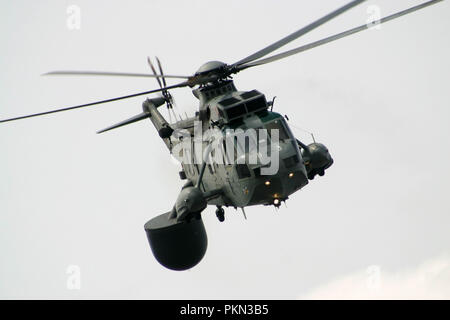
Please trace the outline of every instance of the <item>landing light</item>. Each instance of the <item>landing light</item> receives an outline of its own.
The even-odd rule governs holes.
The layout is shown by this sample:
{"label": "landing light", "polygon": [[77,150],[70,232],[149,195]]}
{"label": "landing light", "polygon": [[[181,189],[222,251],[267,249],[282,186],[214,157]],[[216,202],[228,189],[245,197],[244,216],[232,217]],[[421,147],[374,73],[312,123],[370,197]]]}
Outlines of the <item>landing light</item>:
{"label": "landing light", "polygon": [[270,181],[265,181],[265,185],[268,186],[271,184]]}
{"label": "landing light", "polygon": [[280,204],[280,200],[279,199],[275,199],[274,198],[273,203],[275,206],[279,206]]}
{"label": "landing light", "polygon": [[294,175],[294,173],[290,172],[292,173],[289,173],[288,177],[289,175],[289,178],[292,178]]}

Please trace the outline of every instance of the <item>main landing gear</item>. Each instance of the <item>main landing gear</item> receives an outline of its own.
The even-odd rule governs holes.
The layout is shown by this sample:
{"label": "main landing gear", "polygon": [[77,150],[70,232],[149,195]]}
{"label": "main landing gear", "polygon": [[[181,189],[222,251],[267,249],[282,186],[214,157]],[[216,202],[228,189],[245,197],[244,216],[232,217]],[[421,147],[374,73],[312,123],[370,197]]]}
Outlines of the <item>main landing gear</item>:
{"label": "main landing gear", "polygon": [[221,206],[217,206],[216,213],[216,215],[219,221],[222,222],[225,220],[224,211],[224,210]]}

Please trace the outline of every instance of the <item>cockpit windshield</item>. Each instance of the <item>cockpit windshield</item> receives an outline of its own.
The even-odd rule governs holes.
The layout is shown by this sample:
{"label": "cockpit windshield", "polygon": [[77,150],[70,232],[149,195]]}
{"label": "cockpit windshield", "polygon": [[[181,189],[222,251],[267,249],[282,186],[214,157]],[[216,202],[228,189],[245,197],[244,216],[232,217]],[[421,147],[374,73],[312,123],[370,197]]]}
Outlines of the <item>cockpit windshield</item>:
{"label": "cockpit windshield", "polygon": [[279,141],[285,141],[291,139],[290,133],[286,127],[284,118],[279,113],[267,112],[256,114],[255,116],[243,119],[225,127],[222,128],[223,149],[227,155],[223,158],[229,158],[226,160],[232,162],[241,156],[248,158],[252,158],[256,159],[261,157],[261,152],[270,156],[271,152],[271,145],[272,135],[274,130],[278,130],[278,137]]}
{"label": "cockpit windshield", "polygon": [[290,138],[282,122],[282,119],[280,118],[278,119],[277,119],[264,123],[264,126],[267,131],[267,133],[271,138],[272,130],[278,130],[279,135],[279,139],[282,141]]}

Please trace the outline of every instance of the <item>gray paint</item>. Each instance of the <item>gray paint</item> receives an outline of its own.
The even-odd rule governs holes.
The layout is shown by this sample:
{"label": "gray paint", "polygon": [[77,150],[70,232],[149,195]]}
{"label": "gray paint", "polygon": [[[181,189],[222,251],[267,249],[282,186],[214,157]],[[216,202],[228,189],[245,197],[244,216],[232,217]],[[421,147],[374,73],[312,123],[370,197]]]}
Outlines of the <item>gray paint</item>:
{"label": "gray paint", "polygon": [[[141,99],[100,107],[96,110],[76,112],[0,128],[0,142],[5,153],[1,158],[2,250],[4,258],[0,275],[2,297],[34,297],[93,298],[98,297],[177,298],[293,298],[337,277],[372,264],[382,265],[382,270],[400,271],[449,251],[447,191],[449,187],[449,153],[443,142],[448,135],[448,36],[448,1],[383,27],[251,72],[238,78],[239,88],[247,89],[257,88],[270,96],[278,95],[275,110],[289,115],[292,122],[311,130],[331,147],[337,162],[324,182],[315,184],[291,199],[293,203],[275,213],[271,208],[247,209],[248,222],[240,215],[230,216],[225,224],[219,224],[211,211],[204,219],[210,233],[209,251],[198,269],[176,275],[163,269],[150,257],[142,230],[142,221],[157,212],[164,212],[172,202],[167,195],[178,191],[179,179],[159,139],[148,125],[138,124],[105,136],[96,136],[95,131],[141,110]],[[139,79],[42,79],[39,74],[57,68],[90,68],[145,71],[145,56],[156,51],[170,73],[181,72],[188,74],[197,66],[221,53],[224,61],[258,48],[261,43],[271,41],[335,7],[335,1],[289,3],[282,7],[277,3],[245,2],[209,3],[139,2],[126,8],[119,4],[80,2],[84,20],[80,32],[65,28],[66,4],[49,2],[31,3],[21,1],[2,5],[4,48],[0,78],[2,85],[2,115],[11,116],[44,110],[52,106],[62,106],[154,87],[155,83]],[[315,40],[366,21],[366,6],[344,15],[303,40]],[[148,21],[148,12],[171,10],[174,20],[192,28],[167,27],[165,35],[148,31],[167,22],[166,15],[156,15]],[[82,290],[66,290],[68,264],[79,264],[82,274]],[[191,115],[197,106],[190,92],[176,91],[175,99]],[[385,15],[416,3],[409,1],[377,2]],[[233,24],[216,24],[216,12],[233,11]],[[130,37],[137,29],[152,36],[152,42]],[[422,158],[419,145],[433,150],[434,161]],[[212,47],[192,46],[192,38],[208,39]],[[236,35],[234,44],[220,40],[223,34]],[[279,230],[276,240],[268,235],[268,230]],[[223,270],[224,262],[228,266],[222,277],[217,277],[217,270]],[[159,182],[157,188],[151,187],[153,181]],[[17,88],[27,88],[26,95]],[[203,19],[192,19],[200,13]]]}

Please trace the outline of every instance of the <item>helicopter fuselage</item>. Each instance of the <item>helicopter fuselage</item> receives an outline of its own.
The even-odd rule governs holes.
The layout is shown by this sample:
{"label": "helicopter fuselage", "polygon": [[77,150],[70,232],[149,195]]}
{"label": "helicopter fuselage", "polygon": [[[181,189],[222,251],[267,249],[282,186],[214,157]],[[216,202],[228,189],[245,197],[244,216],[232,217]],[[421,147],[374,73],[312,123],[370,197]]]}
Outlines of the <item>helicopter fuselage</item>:
{"label": "helicopter fuselage", "polygon": [[[200,176],[202,157],[209,144],[215,144],[214,148],[205,159],[209,160],[199,188],[205,193],[221,190],[208,200],[208,204],[219,206],[243,207],[255,205],[273,205],[277,206],[295,192],[308,184],[308,173],[297,140],[292,133],[287,122],[280,114],[268,110],[270,105],[262,94],[256,90],[244,92],[236,90],[232,81],[226,81],[218,85],[198,89],[193,93],[200,99],[200,108],[195,117],[171,124],[175,132],[185,130],[185,134],[173,134],[170,142],[166,138],[166,144],[181,162],[182,168],[181,176],[196,186]],[[262,161],[261,142],[266,143],[266,162]],[[208,140],[210,131],[214,131],[215,141]],[[243,139],[237,139],[237,131],[244,135]],[[268,133],[261,139],[260,131]],[[186,132],[192,140],[187,141]],[[277,132],[276,140],[273,135],[273,131]],[[230,147],[234,149],[230,157]]]}
{"label": "helicopter fuselage", "polygon": [[[222,206],[243,207],[262,204],[267,205],[273,204],[277,205],[288,198],[291,194],[300,189],[308,183],[307,173],[299,147],[284,118],[275,112],[266,111],[261,114],[250,115],[234,129],[246,130],[251,129],[259,130],[274,126],[282,132],[276,146],[278,152],[271,154],[271,164],[277,163],[273,174],[264,174],[264,168],[268,167],[257,160],[255,164],[250,161],[252,150],[248,150],[248,143],[245,147],[238,138],[234,143],[236,157],[231,161],[210,161],[204,174],[201,184],[204,193],[219,189],[223,192],[208,201],[208,204]],[[192,163],[182,163],[183,169],[187,179],[196,184],[199,178],[200,164]],[[225,144],[223,144],[217,149],[223,152],[222,156],[226,157]],[[221,130],[225,140],[228,125]],[[195,146],[206,146],[201,144],[191,143],[196,153]],[[242,161],[238,161],[238,153],[240,155]]]}

